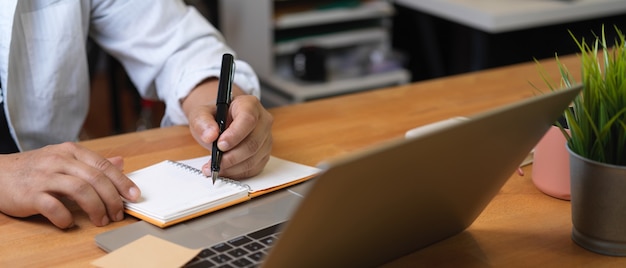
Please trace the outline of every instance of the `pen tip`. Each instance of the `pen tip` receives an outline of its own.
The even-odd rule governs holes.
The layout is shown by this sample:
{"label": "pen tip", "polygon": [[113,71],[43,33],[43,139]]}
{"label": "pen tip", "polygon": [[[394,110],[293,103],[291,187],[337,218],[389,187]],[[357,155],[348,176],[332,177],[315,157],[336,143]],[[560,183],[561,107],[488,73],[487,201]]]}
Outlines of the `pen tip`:
{"label": "pen tip", "polygon": [[213,170],[211,177],[212,177],[212,181],[214,185],[215,183],[215,182],[218,177],[218,172],[214,171]]}

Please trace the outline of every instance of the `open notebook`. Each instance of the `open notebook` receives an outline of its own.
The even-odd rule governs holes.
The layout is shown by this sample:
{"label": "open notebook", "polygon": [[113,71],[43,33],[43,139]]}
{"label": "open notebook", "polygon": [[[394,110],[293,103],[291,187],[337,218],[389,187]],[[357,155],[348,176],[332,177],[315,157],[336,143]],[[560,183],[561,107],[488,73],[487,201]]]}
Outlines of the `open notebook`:
{"label": "open notebook", "polygon": [[211,179],[203,175],[201,171],[202,165],[208,162],[209,156],[179,161],[166,160],[139,170],[126,174],[129,178],[135,182],[142,191],[142,196],[140,200],[134,203],[130,202],[125,203],[126,212],[131,215],[160,227],[165,227],[223,208],[248,200],[254,197],[304,181],[313,177],[320,169],[277,158],[272,156],[265,168],[260,174],[251,178],[236,181],[224,178],[220,178],[213,184]]}

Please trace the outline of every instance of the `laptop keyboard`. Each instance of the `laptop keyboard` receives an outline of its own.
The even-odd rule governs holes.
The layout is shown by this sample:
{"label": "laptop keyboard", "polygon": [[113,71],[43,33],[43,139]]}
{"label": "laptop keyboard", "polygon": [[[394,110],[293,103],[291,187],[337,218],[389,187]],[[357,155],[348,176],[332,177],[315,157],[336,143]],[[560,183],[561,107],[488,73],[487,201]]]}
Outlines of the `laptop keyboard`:
{"label": "laptop keyboard", "polygon": [[258,267],[268,252],[270,247],[277,238],[278,233],[282,223],[279,223],[251,233],[234,238],[225,242],[219,243],[204,249],[192,260],[184,266],[189,268],[212,267]]}

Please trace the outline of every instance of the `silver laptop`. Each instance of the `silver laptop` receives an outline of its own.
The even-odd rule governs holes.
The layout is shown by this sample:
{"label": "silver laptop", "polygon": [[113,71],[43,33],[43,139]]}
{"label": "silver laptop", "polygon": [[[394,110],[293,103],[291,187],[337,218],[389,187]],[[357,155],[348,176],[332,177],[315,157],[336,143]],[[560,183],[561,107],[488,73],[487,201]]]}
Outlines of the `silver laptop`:
{"label": "silver laptop", "polygon": [[[547,130],[580,91],[580,86],[544,94],[448,124],[407,138],[403,138],[320,164],[323,171],[318,177],[308,182],[271,194],[183,223],[164,229],[159,228],[145,222],[138,222],[97,235],[95,241],[105,251],[114,250],[147,234],[151,234],[190,248],[206,248],[204,252],[187,265],[191,266],[211,262],[225,263],[243,255],[236,264],[244,265],[261,259],[263,267],[350,267],[377,266],[462,232],[475,220]],[[263,245],[271,248],[254,252]]]}

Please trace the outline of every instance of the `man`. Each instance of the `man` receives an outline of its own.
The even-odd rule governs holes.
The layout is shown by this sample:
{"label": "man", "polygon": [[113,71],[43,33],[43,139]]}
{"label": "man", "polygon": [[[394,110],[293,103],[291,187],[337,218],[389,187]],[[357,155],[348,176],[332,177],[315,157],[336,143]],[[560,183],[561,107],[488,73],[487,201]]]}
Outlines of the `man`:
{"label": "man", "polygon": [[[214,118],[217,86],[222,54],[233,53],[225,44],[222,37],[196,10],[187,6],[181,0],[1,0],[0,5],[0,85],[2,89],[0,97],[0,147],[4,154],[0,154],[0,211],[8,215],[19,217],[41,214],[61,229],[73,226],[73,217],[62,201],[66,199],[75,201],[88,215],[93,224],[100,226],[124,219],[122,198],[135,202],[140,196],[140,190],[121,171],[123,163],[120,157],[106,159],[75,143],[87,112],[89,97],[88,73],[85,47],[88,36],[122,63],[143,98],[164,100],[167,108],[161,125],[188,124],[192,135],[202,146],[209,148],[218,135],[218,127]],[[236,179],[251,176],[260,172],[268,161],[272,143],[271,129],[272,117],[259,102],[260,91],[257,77],[246,63],[238,61],[230,113],[230,126],[219,138],[218,147],[225,152],[219,175]]]}

